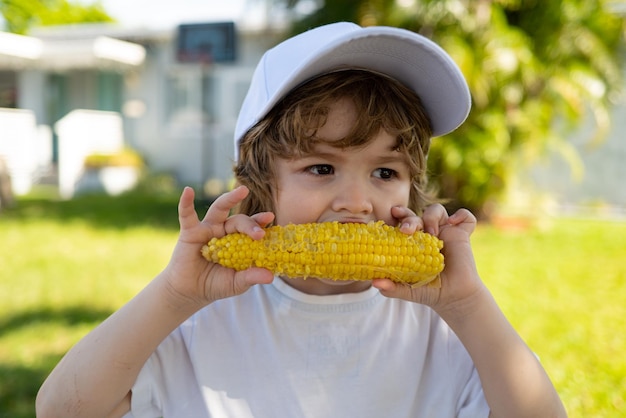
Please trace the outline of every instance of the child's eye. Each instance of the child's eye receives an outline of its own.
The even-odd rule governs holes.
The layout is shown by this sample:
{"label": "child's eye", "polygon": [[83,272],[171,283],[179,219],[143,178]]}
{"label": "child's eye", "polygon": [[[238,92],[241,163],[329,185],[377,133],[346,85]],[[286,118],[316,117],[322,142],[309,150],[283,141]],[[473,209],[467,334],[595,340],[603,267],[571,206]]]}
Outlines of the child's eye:
{"label": "child's eye", "polygon": [[396,170],[391,169],[387,168],[379,168],[375,170],[374,171],[373,175],[384,180],[388,180],[397,177],[398,174]]}
{"label": "child's eye", "polygon": [[309,167],[308,170],[312,173],[316,175],[328,175],[333,174],[334,171],[332,166],[331,165],[323,164],[317,164],[319,165],[314,165]]}

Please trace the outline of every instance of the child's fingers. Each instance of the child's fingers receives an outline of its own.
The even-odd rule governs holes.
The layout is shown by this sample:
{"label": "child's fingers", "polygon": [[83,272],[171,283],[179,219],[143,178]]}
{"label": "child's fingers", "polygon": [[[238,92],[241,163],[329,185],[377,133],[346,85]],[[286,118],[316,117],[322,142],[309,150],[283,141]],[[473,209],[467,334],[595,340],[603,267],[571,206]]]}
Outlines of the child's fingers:
{"label": "child's fingers", "polygon": [[243,186],[239,186],[231,191],[225,193],[217,198],[209,208],[206,213],[203,222],[216,223],[221,223],[225,222],[229,215],[231,210],[248,195],[249,191],[247,187]]}
{"label": "child's fingers", "polygon": [[392,293],[396,287],[397,285],[392,281],[388,279],[374,279],[372,282],[373,287],[378,288],[381,293],[385,294]]}
{"label": "child's fingers", "polygon": [[448,222],[453,225],[457,225],[461,223],[468,222],[473,223],[471,222],[476,222],[476,218],[469,210],[465,209],[459,209],[453,214],[449,217]]}
{"label": "child's fingers", "polygon": [[261,284],[268,284],[272,282],[274,277],[273,273],[266,269],[253,267],[249,269],[241,271],[236,273],[237,278],[243,283],[245,287],[244,289],[240,289],[238,293],[242,293],[250,287],[254,285]]}
{"label": "child's fingers", "polygon": [[467,209],[460,209],[457,211],[448,218],[448,224],[454,226],[458,226],[460,227],[469,233],[473,232],[476,226],[477,220],[475,216]]}
{"label": "child's fingers", "polygon": [[195,194],[193,189],[190,187],[185,187],[180,197],[178,207],[179,221],[181,229],[191,228],[196,225],[199,221],[194,205],[194,198]]}
{"label": "child's fingers", "polygon": [[424,225],[424,231],[433,235],[438,236],[440,227],[448,222],[448,214],[445,208],[440,204],[435,204],[427,207],[424,211],[422,218]]}
{"label": "child's fingers", "polygon": [[422,220],[411,210],[405,207],[401,206],[395,206],[391,208],[391,213],[394,218],[398,219],[398,223],[399,229],[403,232],[407,234],[413,234],[417,230],[422,230],[424,226]]}
{"label": "child's fingers", "polygon": [[261,212],[251,216],[261,227],[265,227],[274,220],[275,216],[274,213],[270,212]]}
{"label": "child's fingers", "polygon": [[252,239],[259,239],[263,237],[265,232],[262,228],[274,219],[274,214],[271,212],[262,212],[252,216],[248,216],[243,214],[238,214],[230,216],[224,223],[224,233],[229,234],[238,232],[249,235]]}
{"label": "child's fingers", "polygon": [[440,289],[429,288],[425,286],[414,288],[408,285],[396,283],[388,279],[376,279],[372,281],[372,286],[378,289],[382,295],[391,298],[395,298],[415,302],[432,306],[437,300],[440,293]]}
{"label": "child's fingers", "polygon": [[261,212],[250,217],[257,224],[252,227],[252,233],[247,234],[254,239],[261,239],[265,235],[265,231],[263,228],[265,227],[273,221],[275,217],[274,213],[270,212]]}

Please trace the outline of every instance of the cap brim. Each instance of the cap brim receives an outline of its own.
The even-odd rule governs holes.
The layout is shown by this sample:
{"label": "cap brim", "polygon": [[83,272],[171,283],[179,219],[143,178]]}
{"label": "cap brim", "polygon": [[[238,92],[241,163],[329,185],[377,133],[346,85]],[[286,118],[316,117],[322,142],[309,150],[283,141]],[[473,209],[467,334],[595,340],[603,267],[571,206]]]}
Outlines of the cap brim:
{"label": "cap brim", "polygon": [[462,74],[454,62],[443,49],[433,42],[408,30],[388,27],[365,27],[343,35],[307,56],[300,63],[282,83],[258,114],[264,115],[281,99],[290,91],[304,82],[322,74],[344,68],[356,68],[367,69],[385,74],[401,82],[416,92],[421,100],[431,121],[434,136],[444,135],[456,129],[466,119],[471,107],[471,95]]}
{"label": "cap brim", "polygon": [[235,145],[252,126],[257,123],[289,92],[303,83],[324,74],[344,69],[362,69],[384,74],[397,80],[417,93],[430,119],[433,137],[444,135],[456,129],[468,116],[471,106],[471,95],[466,82],[459,68],[446,52],[434,42],[414,32],[398,28],[377,26],[363,28],[350,22],[340,22],[316,28],[289,39],[266,52],[255,70],[250,88],[242,106],[235,130]]}

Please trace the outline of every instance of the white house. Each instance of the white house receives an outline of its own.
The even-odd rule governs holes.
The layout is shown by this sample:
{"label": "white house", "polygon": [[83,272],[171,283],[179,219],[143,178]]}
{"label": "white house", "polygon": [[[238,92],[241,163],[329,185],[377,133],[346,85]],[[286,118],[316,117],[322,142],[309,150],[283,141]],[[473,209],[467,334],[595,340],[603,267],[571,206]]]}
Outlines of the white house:
{"label": "white house", "polygon": [[[102,112],[100,124],[112,121],[111,112],[118,114],[121,121],[120,132],[111,134],[111,141],[134,149],[144,156],[152,171],[172,173],[182,184],[201,185],[209,178],[230,179],[233,151],[232,136],[236,117],[255,65],[264,51],[276,43],[281,35],[281,28],[268,29],[238,27],[231,22],[208,22],[204,24],[181,25],[170,30],[133,29],[111,25],[78,25],[38,29],[29,37],[0,33],[0,120],[13,119],[17,108],[29,115],[21,131],[42,131],[41,127],[49,127],[50,137],[39,135],[39,142],[50,142],[48,160],[55,166],[64,158],[58,154],[64,151],[58,123],[76,110],[93,121],[98,119],[98,112]],[[95,124],[77,122],[75,113],[72,118],[80,132],[73,134],[89,142],[100,136]],[[7,144],[16,142],[16,129],[0,125],[0,156]],[[42,169],[40,157],[34,169],[32,161],[27,164],[32,173]],[[72,165],[78,164],[85,155],[75,154]],[[15,152],[8,156],[10,167],[15,166]],[[25,184],[15,192],[28,193],[29,186]],[[98,148],[85,146],[83,152],[98,152]],[[28,159],[25,152],[19,152],[23,159]]]}

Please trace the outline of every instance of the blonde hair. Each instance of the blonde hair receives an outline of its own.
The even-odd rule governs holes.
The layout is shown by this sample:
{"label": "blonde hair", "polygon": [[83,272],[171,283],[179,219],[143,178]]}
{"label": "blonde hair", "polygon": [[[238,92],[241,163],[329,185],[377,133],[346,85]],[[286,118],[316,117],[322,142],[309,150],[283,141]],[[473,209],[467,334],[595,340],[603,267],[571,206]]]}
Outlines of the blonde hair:
{"label": "blonde hair", "polygon": [[[274,207],[277,179],[273,168],[276,158],[290,159],[311,151],[316,143],[325,142],[339,148],[344,148],[365,146],[382,129],[391,135],[397,137],[397,150],[406,154],[412,181],[408,207],[420,215],[426,205],[435,201],[433,192],[428,189],[426,162],[432,130],[429,120],[418,96],[412,91],[399,82],[384,75],[365,70],[341,70],[317,77],[296,88],[288,94],[258,123],[247,132],[239,144],[239,157],[234,169],[236,182],[248,187],[251,194],[236,208],[237,212],[249,215],[265,211],[275,211]],[[338,141],[328,142],[316,136],[317,130],[325,124],[331,106],[340,99],[349,99],[354,103],[358,117],[350,133]]]}

